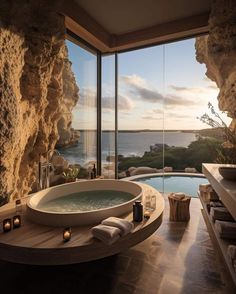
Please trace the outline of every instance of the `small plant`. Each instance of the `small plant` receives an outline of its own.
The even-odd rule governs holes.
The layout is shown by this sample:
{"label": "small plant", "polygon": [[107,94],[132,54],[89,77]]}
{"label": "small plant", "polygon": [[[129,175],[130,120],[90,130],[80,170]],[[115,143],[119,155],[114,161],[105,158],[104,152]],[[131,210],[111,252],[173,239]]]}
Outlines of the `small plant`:
{"label": "small plant", "polygon": [[66,181],[66,182],[70,182],[75,181],[80,171],[80,168],[78,167],[73,166],[71,167],[70,167],[63,172],[62,174]]}
{"label": "small plant", "polygon": [[235,164],[236,162],[236,131],[233,129],[227,126],[227,125],[223,120],[220,115],[216,112],[212,104],[209,101],[208,106],[209,110],[210,108],[211,114],[215,117],[213,118],[211,117],[206,113],[199,118],[202,122],[212,127],[213,128],[217,128],[222,130],[223,140],[224,138],[224,143],[221,144],[217,150],[217,154],[218,154],[216,161],[218,163],[230,163]]}

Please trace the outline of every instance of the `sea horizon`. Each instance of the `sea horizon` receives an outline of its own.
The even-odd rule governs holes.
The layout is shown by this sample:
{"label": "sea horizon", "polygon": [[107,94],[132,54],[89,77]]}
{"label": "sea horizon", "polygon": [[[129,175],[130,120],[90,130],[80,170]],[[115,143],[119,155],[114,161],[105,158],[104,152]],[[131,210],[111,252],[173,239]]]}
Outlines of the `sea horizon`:
{"label": "sea horizon", "polygon": [[[128,157],[131,156],[142,156],[146,151],[150,151],[150,146],[157,144],[166,144],[170,146],[183,147],[187,147],[191,142],[196,140],[198,132],[194,131],[182,131],[178,130],[174,131],[173,130],[164,133],[159,131],[151,131],[153,132],[145,131],[144,132],[138,131],[134,131],[130,132],[128,131],[118,132],[118,154]],[[71,163],[81,163],[82,165],[88,162],[96,159],[96,154],[97,150],[96,145],[97,134],[91,130],[87,133],[84,131],[81,132],[81,136],[79,140],[77,145],[61,149],[59,150],[65,158]],[[102,141],[102,159],[105,163],[107,157],[115,155],[114,143],[115,137],[111,135],[111,131],[107,132],[103,132]]]}
{"label": "sea horizon", "polygon": [[[193,133],[197,133],[203,130],[207,130],[205,129],[170,129],[166,130],[158,129],[138,129],[136,130],[132,129],[129,129],[125,130],[118,130],[118,132],[125,133],[131,133],[148,132],[178,132]],[[97,132],[97,129],[73,129],[76,131],[85,132],[91,132],[89,131]],[[115,130],[102,130],[102,132],[115,132]]]}

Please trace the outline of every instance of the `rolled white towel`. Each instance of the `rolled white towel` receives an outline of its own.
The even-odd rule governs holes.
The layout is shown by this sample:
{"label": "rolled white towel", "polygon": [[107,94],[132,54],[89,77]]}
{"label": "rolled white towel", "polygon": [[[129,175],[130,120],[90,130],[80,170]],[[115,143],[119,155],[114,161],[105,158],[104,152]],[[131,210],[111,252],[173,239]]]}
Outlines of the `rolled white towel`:
{"label": "rolled white towel", "polygon": [[229,245],[227,249],[227,253],[232,263],[235,261],[236,261],[236,246],[234,245]]}
{"label": "rolled white towel", "polygon": [[202,192],[208,192],[212,191],[212,188],[210,184],[200,184],[199,187],[199,191]]}
{"label": "rolled white towel", "polygon": [[134,226],[135,225],[131,222],[127,220],[115,217],[109,217],[101,222],[103,225],[112,226],[117,228],[121,230],[121,236],[125,236],[126,235],[133,230]]}
{"label": "rolled white towel", "polygon": [[171,196],[177,200],[181,200],[185,198],[187,196],[182,192],[178,192],[174,193],[171,193]]}
{"label": "rolled white towel", "polygon": [[108,245],[112,244],[118,240],[120,238],[121,234],[121,230],[118,228],[101,224],[99,224],[91,229],[91,230],[93,237],[94,237],[102,241],[103,242]]}

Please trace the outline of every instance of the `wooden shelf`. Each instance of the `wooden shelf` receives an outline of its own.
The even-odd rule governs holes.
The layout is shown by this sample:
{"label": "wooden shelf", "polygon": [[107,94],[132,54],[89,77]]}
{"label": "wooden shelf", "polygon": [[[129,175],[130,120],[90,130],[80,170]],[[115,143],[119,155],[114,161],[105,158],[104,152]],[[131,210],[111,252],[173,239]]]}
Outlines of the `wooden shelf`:
{"label": "wooden shelf", "polygon": [[[218,195],[220,199],[225,206],[236,220],[236,182],[228,181],[223,179],[221,175],[219,174],[218,169],[221,165],[215,164],[203,164],[203,172]],[[221,255],[230,274],[235,285],[236,285],[236,273],[228,257],[227,249],[230,244],[236,245],[236,240],[228,240],[220,238],[218,231],[215,228],[214,222],[211,219],[207,209],[206,203],[201,196],[199,191],[198,195],[203,207],[202,212],[203,216],[213,243],[217,246],[217,248]]]}
{"label": "wooden shelf", "polygon": [[[202,169],[203,172],[206,177],[209,181],[213,188],[216,192],[221,200],[229,211],[235,220],[236,222],[236,182],[223,179],[218,170],[220,166],[224,166],[225,165],[213,164],[203,164]],[[226,165],[229,166],[231,165]]]}
{"label": "wooden shelf", "polygon": [[[20,263],[44,265],[51,265],[70,264],[89,261],[116,254],[143,241],[156,231],[161,224],[164,208],[164,199],[162,195],[153,188],[147,185],[139,183],[143,188],[143,197],[151,192],[156,198],[156,210],[151,213],[150,219],[139,223],[135,223],[135,228],[131,233],[121,238],[111,245],[105,245],[100,241],[93,238],[90,229],[95,225],[81,226],[72,228],[72,239],[68,242],[64,243],[62,239],[62,234],[63,228],[58,228],[40,225],[32,222],[23,216],[22,226],[7,233],[0,232],[0,259],[12,262]],[[5,211],[0,211],[1,221],[3,216],[12,217],[14,212],[14,205],[10,204],[5,207]],[[130,221],[132,220],[132,211],[122,217]]]}

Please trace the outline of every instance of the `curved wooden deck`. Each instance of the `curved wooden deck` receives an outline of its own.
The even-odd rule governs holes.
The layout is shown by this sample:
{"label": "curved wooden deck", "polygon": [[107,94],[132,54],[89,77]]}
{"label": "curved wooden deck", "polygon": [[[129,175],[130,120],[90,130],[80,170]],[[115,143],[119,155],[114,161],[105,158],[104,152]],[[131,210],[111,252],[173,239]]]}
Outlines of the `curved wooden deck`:
{"label": "curved wooden deck", "polygon": [[[70,264],[84,262],[102,258],[116,254],[143,241],[156,231],[162,222],[164,206],[164,200],[161,194],[151,187],[147,185],[138,183],[144,188],[144,197],[150,192],[156,196],[156,210],[151,215],[149,220],[140,223],[136,223],[133,232],[121,238],[112,245],[106,245],[92,237],[90,230],[93,225],[80,227],[72,227],[72,239],[68,242],[64,243],[62,237],[63,228],[49,227],[41,225],[35,224],[23,217],[22,224],[20,228],[11,231],[7,233],[0,232],[0,259],[17,263],[44,265],[51,265]],[[15,214],[10,210],[6,213],[1,209],[0,214],[1,220],[6,217],[11,217]],[[132,212],[122,217],[132,221]],[[5,210],[8,209],[6,205]]]}

